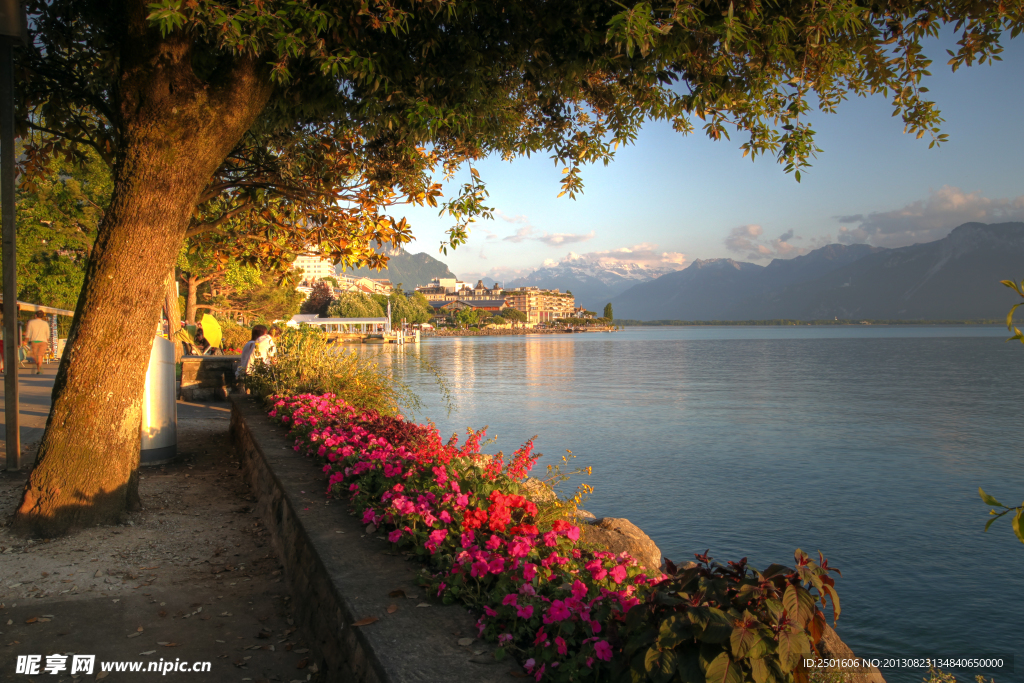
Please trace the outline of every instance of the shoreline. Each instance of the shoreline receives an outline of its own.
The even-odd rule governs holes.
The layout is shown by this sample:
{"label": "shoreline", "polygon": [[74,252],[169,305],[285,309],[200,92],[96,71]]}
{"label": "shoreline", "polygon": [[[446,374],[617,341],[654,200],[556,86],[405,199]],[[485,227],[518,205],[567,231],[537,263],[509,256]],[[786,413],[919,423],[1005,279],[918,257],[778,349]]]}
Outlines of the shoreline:
{"label": "shoreline", "polygon": [[614,321],[616,326],[625,327],[681,327],[738,326],[788,327],[807,326],[884,326],[888,327],[913,326],[1006,326],[1004,321],[984,319],[974,320],[901,320],[871,319],[855,320],[851,319],[837,320],[804,320],[782,319],[734,321],[698,321],[664,320],[645,321],[628,319]]}

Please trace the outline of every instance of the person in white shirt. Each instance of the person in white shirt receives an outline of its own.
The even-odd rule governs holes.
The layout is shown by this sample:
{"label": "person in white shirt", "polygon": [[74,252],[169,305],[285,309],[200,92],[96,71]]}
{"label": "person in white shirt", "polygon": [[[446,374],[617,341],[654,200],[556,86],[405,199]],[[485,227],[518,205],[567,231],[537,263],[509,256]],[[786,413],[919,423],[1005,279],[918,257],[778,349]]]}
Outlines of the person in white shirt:
{"label": "person in white shirt", "polygon": [[243,347],[239,365],[236,371],[236,377],[241,380],[250,373],[257,363],[269,363],[276,354],[276,345],[272,337],[268,334],[267,329],[264,325],[255,325],[252,330],[252,338]]}
{"label": "person in white shirt", "polygon": [[31,353],[36,365],[36,370],[35,374],[41,374],[41,370],[42,364],[47,348],[51,331],[49,326],[45,319],[45,313],[39,309],[36,313],[36,317],[29,321],[25,329],[25,339],[29,346]]}

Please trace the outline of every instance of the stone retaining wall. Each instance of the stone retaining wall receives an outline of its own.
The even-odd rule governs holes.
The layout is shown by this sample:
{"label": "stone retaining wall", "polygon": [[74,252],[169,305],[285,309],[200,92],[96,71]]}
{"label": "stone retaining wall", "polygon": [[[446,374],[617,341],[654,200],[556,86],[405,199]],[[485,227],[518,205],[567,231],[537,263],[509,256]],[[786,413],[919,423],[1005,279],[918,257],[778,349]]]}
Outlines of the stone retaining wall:
{"label": "stone retaining wall", "polygon": [[237,384],[235,373],[236,363],[241,357],[237,355],[222,355],[220,356],[183,356],[179,398],[188,401],[196,401],[225,400],[229,394],[236,390]]}
{"label": "stone retaining wall", "polygon": [[[238,394],[232,396],[231,432],[247,480],[257,499],[257,513],[270,531],[274,548],[284,565],[285,576],[294,597],[296,616],[314,636],[311,648],[327,674],[326,680],[348,683],[378,683],[414,681],[429,683],[476,683],[508,681],[510,672],[525,677],[520,667],[509,660],[499,663],[493,659],[494,646],[477,640],[463,647],[458,641],[475,636],[475,621],[463,607],[442,605],[423,595],[416,583],[417,563],[393,552],[382,534],[369,534],[340,501],[325,499],[326,479],[307,458],[296,454],[282,427],[272,424],[256,399]],[[627,520],[605,518],[583,529],[589,541],[605,544],[616,553],[625,550],[660,563],[661,553],[651,540]],[[829,626],[820,653],[828,658],[853,658],[853,654]],[[847,683],[886,683],[879,670],[873,667],[846,674]],[[359,628],[351,625],[370,616],[379,621]],[[403,590],[407,598],[388,596],[394,590]]]}
{"label": "stone retaining wall", "polygon": [[[231,433],[242,462],[245,477],[258,501],[256,511],[271,533],[273,545],[284,566],[285,577],[292,592],[295,616],[314,637],[310,646],[319,667],[326,672],[325,680],[349,683],[447,683],[507,682],[511,672],[525,677],[520,667],[509,660],[499,663],[493,659],[494,646],[476,640],[465,646],[458,643],[476,635],[475,621],[464,607],[442,605],[428,597],[416,583],[417,564],[393,552],[382,535],[368,534],[341,502],[325,499],[326,480],[308,458],[295,454],[283,429],[271,423],[257,401],[241,395],[232,395]],[[371,616],[379,621],[360,627],[352,625]],[[406,598],[388,596],[396,590],[404,591]]]}

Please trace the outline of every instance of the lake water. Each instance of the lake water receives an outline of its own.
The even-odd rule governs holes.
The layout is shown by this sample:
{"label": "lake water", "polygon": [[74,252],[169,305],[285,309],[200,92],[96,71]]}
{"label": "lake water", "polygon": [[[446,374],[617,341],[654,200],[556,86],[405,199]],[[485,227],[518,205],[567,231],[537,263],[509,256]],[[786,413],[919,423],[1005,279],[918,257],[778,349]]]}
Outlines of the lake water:
{"label": "lake water", "polygon": [[[976,494],[979,485],[1010,506],[1024,499],[1020,427],[1020,390],[1024,383],[1024,347],[1005,343],[1005,327],[741,327],[633,328],[614,333],[428,339],[416,351],[443,371],[453,386],[459,409],[447,416],[432,380],[413,363],[400,363],[404,377],[426,401],[419,417],[433,419],[444,434],[485,425],[498,441],[488,449],[509,452],[536,433],[541,466],[570,448],[581,466],[593,465],[593,494],[585,506],[598,516],[626,517],[646,531],[670,559],[683,562],[706,549],[719,561],[748,557],[755,566],[791,562],[794,548],[822,552],[844,575],[836,581],[843,608],[836,630],[860,657],[970,657],[1024,653],[1024,545],[1014,538],[1007,517],[983,535],[987,509]],[[921,681],[923,670],[884,671],[889,682]],[[997,683],[1024,679],[1019,673],[995,673]]]}

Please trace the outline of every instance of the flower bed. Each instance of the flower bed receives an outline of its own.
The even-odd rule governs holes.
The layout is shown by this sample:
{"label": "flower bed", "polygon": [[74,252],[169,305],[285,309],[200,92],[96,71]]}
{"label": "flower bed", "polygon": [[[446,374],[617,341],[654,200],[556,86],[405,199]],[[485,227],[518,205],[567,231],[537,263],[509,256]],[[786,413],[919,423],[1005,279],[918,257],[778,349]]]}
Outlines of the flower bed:
{"label": "flower bed", "polygon": [[328,495],[347,497],[364,523],[387,531],[388,541],[425,561],[424,584],[446,603],[461,602],[478,614],[479,636],[498,643],[497,658],[514,655],[537,680],[568,681],[620,679],[667,681],[778,681],[804,678],[799,660],[820,638],[825,619],[814,603],[831,595],[838,616],[838,606],[826,563],[817,564],[798,551],[796,571],[774,565],[763,574],[748,569],[743,561],[721,568],[702,556],[699,565],[678,572],[669,562],[670,576],[648,576],[633,558],[588,548],[580,540],[580,528],[557,506],[539,506],[525,496],[524,479],[536,461],[528,442],[509,459],[477,453],[484,433],[470,431],[465,443],[443,442],[436,429],[370,411],[361,412],[330,394],[319,396],[272,397],[270,416],[289,428],[296,452],[316,458],[328,476]]}

